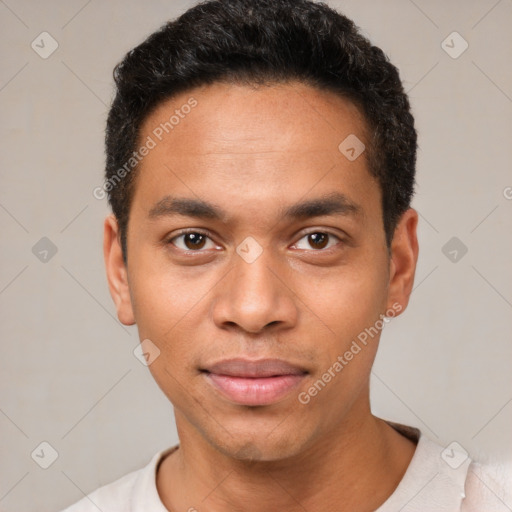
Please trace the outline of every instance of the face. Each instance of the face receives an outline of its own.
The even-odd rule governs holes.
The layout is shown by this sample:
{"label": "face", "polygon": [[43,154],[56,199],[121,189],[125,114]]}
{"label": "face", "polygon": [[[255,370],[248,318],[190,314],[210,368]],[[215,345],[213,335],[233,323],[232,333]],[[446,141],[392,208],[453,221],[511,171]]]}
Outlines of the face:
{"label": "face", "polygon": [[302,453],[369,414],[368,381],[382,326],[405,309],[412,285],[417,253],[415,234],[417,216],[413,209],[405,213],[394,240],[390,259],[386,247],[379,185],[367,170],[366,155],[338,148],[349,135],[365,142],[365,123],[356,107],[338,96],[296,83],[254,88],[219,83],[189,91],[161,104],[143,123],[139,142],[151,147],[139,164],[127,235],[127,267],[123,265],[115,218],[109,217],[105,223],[105,255],[110,288],[122,323],[135,324],[150,356],[150,371],[175,408],[178,432],[203,440],[221,452],[232,457],[276,460]]}

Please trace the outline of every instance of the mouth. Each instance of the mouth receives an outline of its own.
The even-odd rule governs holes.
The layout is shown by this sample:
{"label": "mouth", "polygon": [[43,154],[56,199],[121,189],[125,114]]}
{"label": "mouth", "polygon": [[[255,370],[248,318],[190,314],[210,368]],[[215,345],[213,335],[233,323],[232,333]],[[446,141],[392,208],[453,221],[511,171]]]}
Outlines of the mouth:
{"label": "mouth", "polygon": [[302,382],[308,372],[304,369],[283,360],[275,359],[250,360],[238,358],[221,361],[201,370],[209,384],[231,402],[241,405],[254,406],[270,405],[281,400]]}

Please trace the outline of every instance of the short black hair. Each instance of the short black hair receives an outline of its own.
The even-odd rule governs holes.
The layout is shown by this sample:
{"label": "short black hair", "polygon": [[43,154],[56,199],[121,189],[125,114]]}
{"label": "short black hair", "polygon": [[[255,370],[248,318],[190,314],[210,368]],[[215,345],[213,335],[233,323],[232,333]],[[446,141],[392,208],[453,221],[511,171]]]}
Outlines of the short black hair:
{"label": "short black hair", "polygon": [[124,260],[127,261],[127,233],[130,209],[134,192],[137,165],[132,157],[137,147],[141,124],[159,104],[182,92],[217,82],[260,85],[298,81],[320,89],[334,92],[354,103],[363,114],[367,127],[365,155],[369,171],[377,180],[381,190],[384,228],[388,252],[398,220],[409,207],[414,192],[417,137],[407,95],[404,91],[397,69],[382,51],[361,35],[353,22],[324,3],[307,0],[208,0],[195,5],[175,20],[168,22],[129,52],[114,69],[116,92],[107,120],[106,135],[106,189],[112,210],[118,221]]}

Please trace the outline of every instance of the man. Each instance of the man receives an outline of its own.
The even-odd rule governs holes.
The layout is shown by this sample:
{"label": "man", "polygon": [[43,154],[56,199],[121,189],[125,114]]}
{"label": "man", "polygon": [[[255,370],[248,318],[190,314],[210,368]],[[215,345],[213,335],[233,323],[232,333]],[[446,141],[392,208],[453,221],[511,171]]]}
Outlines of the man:
{"label": "man", "polygon": [[361,36],[352,22],[323,4],[302,0],[226,0],[201,3],[165,26],[128,54],[114,71],[117,93],[107,121],[105,186],[113,211],[104,224],[104,253],[110,290],[122,324],[137,324],[143,352],[155,381],[173,404],[180,444],[156,454],[147,466],[95,491],[67,511],[323,511],[477,511],[492,497],[481,482],[482,468],[464,457],[459,464],[448,464],[440,457],[443,448],[424,437],[417,429],[384,421],[372,415],[369,400],[370,373],[383,327],[408,306],[418,256],[417,213],[410,205],[414,190],[416,139],[414,121],[397,70],[378,49]]}

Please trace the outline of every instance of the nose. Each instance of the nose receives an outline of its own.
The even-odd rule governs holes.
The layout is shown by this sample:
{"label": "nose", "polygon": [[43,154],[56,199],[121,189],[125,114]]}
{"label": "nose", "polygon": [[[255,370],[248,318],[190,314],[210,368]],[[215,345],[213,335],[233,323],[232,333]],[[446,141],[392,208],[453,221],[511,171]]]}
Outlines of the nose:
{"label": "nose", "polygon": [[290,269],[286,269],[284,265],[272,260],[269,250],[265,250],[256,260],[249,263],[235,254],[232,268],[216,288],[217,294],[213,302],[213,319],[217,326],[224,329],[237,326],[244,331],[250,333],[259,333],[266,329],[290,328],[297,322],[298,312],[295,297],[289,282]]}

